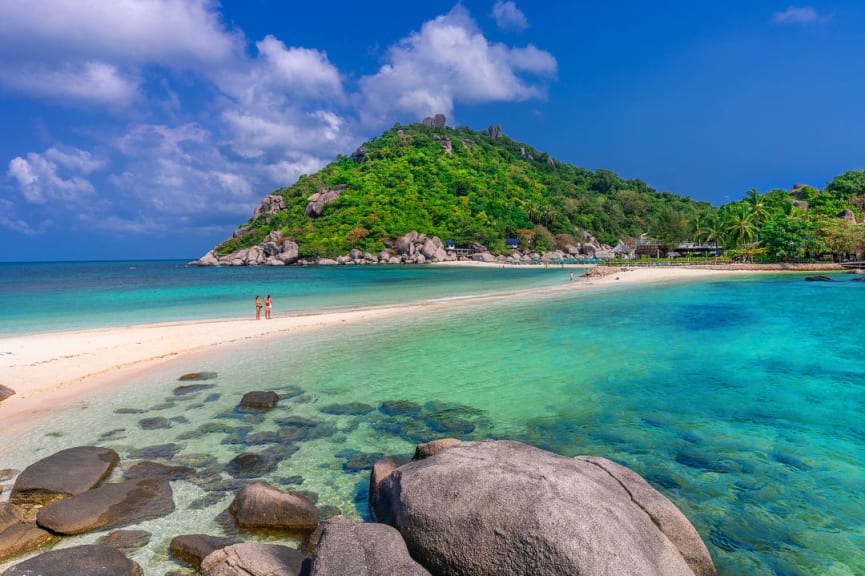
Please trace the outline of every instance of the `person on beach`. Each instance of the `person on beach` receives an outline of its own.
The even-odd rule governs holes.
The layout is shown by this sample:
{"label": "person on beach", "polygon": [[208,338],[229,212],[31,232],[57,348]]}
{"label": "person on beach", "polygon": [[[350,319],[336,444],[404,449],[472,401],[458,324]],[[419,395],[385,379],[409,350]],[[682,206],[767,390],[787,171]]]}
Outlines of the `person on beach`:
{"label": "person on beach", "polygon": [[260,296],[261,295],[256,295],[255,300],[256,316],[256,320],[260,320],[262,306],[262,302]]}
{"label": "person on beach", "polygon": [[572,284],[575,280],[574,273],[572,272],[570,272],[569,276],[569,280]]}
{"label": "person on beach", "polygon": [[265,298],[264,302],[265,308],[265,318],[267,319],[271,319],[272,300],[270,295],[268,294]]}

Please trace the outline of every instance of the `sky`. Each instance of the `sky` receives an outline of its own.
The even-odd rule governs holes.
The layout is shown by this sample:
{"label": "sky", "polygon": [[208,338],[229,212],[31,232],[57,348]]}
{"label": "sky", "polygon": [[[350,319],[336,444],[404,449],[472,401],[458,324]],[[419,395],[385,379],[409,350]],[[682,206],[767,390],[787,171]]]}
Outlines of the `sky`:
{"label": "sky", "polygon": [[765,0],[710,2],[467,0],[290,2],[267,0],[0,0],[0,261],[196,259],[233,233],[268,193],[318,169],[397,123],[407,124],[443,112],[451,125],[482,129],[499,122],[505,134],[578,167],[613,170],[625,178],[640,178],[657,189],[719,204],[741,198],[748,189],[788,188],[799,182],[821,187],[844,170],[865,168],[865,2],[857,0],[795,4]]}

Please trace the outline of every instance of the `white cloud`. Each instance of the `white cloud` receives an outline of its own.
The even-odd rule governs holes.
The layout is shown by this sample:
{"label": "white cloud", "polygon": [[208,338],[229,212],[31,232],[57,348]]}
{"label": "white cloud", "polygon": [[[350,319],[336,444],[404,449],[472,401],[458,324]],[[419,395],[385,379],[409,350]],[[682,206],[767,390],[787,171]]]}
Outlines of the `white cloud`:
{"label": "white cloud", "polygon": [[497,0],[493,7],[492,14],[499,28],[504,30],[511,29],[521,30],[528,27],[528,22],[525,16],[517,7],[513,1],[507,1]]}
{"label": "white cloud", "polygon": [[375,75],[362,78],[360,83],[366,102],[364,113],[366,121],[373,124],[384,122],[392,109],[410,113],[417,117],[440,112],[450,115],[456,101],[475,103],[499,101],[520,101],[543,97],[545,93],[543,86],[519,76],[518,71],[546,77],[554,76],[557,69],[555,58],[550,54],[530,45],[525,48],[514,48],[488,42],[464,8],[458,4],[450,13],[425,23],[419,32],[413,33],[388,50],[388,61]]}
{"label": "white cloud", "polygon": [[68,151],[63,151],[56,148],[50,148],[42,154],[28,153],[25,158],[15,157],[9,162],[8,173],[17,184],[20,191],[27,203],[34,204],[45,204],[49,202],[58,202],[64,205],[75,205],[85,198],[95,194],[95,188],[90,181],[82,177],[105,165],[101,161],[94,159],[90,153],[73,148]]}
{"label": "white cloud", "polygon": [[132,103],[138,93],[138,80],[132,74],[125,74],[111,64],[91,61],[54,67],[47,67],[41,64],[9,65],[0,65],[0,82],[13,90],[40,97],[52,97],[62,96],[65,101],[69,101],[126,106]]}
{"label": "white cloud", "polygon": [[254,74],[259,86],[263,85],[277,87],[297,97],[306,98],[318,98],[331,101],[343,99],[343,89],[338,69],[329,62],[326,53],[316,50],[295,47],[289,48],[270,34],[263,40],[255,44],[260,54]]}
{"label": "white cloud", "polygon": [[173,69],[193,69],[206,76],[214,70],[235,65],[242,59],[243,36],[224,29],[215,3],[205,0],[115,0],[111,2],[83,2],[76,0],[6,0],[0,3],[0,84],[19,93],[82,103],[128,106],[140,93],[140,80],[142,68],[156,66]]}
{"label": "white cloud", "polygon": [[789,6],[786,10],[774,13],[772,17],[773,22],[781,24],[811,24],[829,19],[823,16],[813,8],[809,7],[803,7]]}

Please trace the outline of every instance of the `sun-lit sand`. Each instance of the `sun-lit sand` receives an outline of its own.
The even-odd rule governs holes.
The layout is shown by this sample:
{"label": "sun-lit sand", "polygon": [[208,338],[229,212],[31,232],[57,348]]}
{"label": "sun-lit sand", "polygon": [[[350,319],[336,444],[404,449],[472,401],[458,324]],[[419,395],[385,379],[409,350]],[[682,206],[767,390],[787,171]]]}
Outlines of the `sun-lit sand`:
{"label": "sun-lit sand", "polygon": [[[186,354],[211,351],[251,339],[284,337],[347,323],[366,323],[397,315],[416,313],[420,308],[460,306],[514,297],[516,292],[492,295],[328,312],[318,314],[276,315],[271,320],[237,319],[209,320],[143,325],[4,337],[0,339],[0,383],[16,391],[15,395],[0,403],[0,420],[6,428],[64,408],[89,391],[110,385],[120,379]],[[710,276],[754,272],[690,268],[642,268],[618,271],[602,277],[579,278],[571,284],[568,270],[563,270],[562,285],[519,292],[519,294],[554,292],[569,290],[600,289],[607,286],[686,280]],[[483,266],[477,263],[466,263],[472,266]]]}

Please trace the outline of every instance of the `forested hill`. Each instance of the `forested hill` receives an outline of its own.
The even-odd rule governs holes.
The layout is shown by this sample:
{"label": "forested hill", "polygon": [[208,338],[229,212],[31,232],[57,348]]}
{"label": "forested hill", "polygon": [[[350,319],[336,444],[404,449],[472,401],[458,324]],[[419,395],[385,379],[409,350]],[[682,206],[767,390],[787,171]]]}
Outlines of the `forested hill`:
{"label": "forested hill", "polygon": [[505,238],[516,237],[540,250],[549,249],[586,230],[608,244],[647,232],[664,211],[673,211],[689,219],[712,209],[709,204],[668,193],[659,193],[640,180],[624,180],[609,170],[592,171],[560,162],[528,145],[505,136],[497,126],[481,132],[462,127],[452,128],[428,121],[423,124],[396,126],[358,148],[351,156],[341,156],[315,174],[301,176],[296,184],[272,192],[248,223],[215,250],[218,256],[261,243],[273,230],[298,244],[300,257],[333,257],[356,248],[372,254],[391,246],[396,238],[413,230],[460,244],[477,242],[498,253],[506,252]]}

